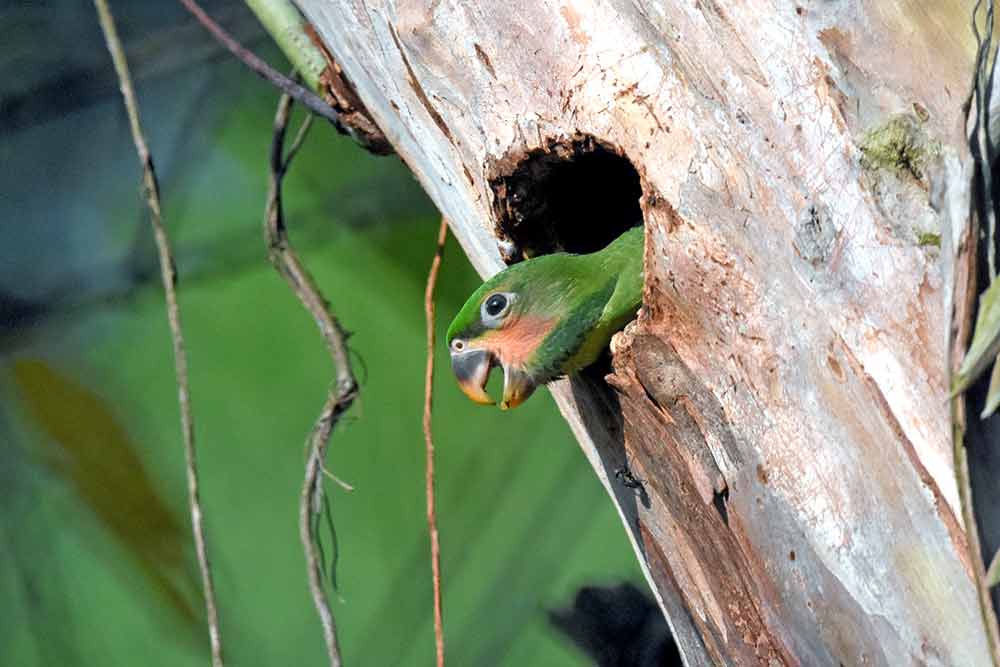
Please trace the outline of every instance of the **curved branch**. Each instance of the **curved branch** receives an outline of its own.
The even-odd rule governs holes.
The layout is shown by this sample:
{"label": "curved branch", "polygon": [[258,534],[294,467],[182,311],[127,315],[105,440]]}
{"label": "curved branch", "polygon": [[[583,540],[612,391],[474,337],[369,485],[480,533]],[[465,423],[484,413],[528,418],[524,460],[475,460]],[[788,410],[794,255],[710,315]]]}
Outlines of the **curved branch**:
{"label": "curved branch", "polygon": [[291,162],[304,140],[311,118],[307,116],[286,157],[284,153],[284,142],[292,104],[292,97],[286,93],[281,96],[275,118],[270,160],[270,178],[265,220],[265,235],[268,243],[269,259],[313,317],[327,346],[335,368],[335,382],[327,397],[308,442],[308,455],[300,498],[299,529],[306,560],[309,589],[321,621],[330,667],[339,667],[342,663],[335,623],[322,580],[322,567],[313,518],[323,510],[323,492],[322,477],[326,450],[333,428],[358,395],[358,386],[353,373],[346,341],[347,335],[330,309],[324,297],[290,245],[283,217],[281,194],[281,181]]}

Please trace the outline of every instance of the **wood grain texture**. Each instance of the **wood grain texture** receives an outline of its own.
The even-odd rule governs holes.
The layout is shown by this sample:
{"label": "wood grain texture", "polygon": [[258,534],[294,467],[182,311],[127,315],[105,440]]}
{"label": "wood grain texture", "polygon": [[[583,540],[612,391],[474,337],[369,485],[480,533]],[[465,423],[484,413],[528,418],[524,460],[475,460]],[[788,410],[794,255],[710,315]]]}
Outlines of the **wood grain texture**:
{"label": "wood grain texture", "polygon": [[[638,321],[615,340],[614,392],[584,377],[553,384],[551,392],[615,504],[688,664],[914,664],[979,665],[989,662],[956,503],[945,387],[945,297],[953,278],[942,270],[939,249],[918,243],[922,233],[942,233],[942,217],[928,202],[933,179],[968,175],[954,149],[972,60],[964,2],[736,2],[483,2],[391,0],[298,0],[300,6],[354,85],[361,101],[448,220],[471,261],[485,277],[501,268],[492,180],[518,156],[573,136],[590,135],[628,156],[641,177],[647,234],[645,304]],[[895,162],[872,150],[870,137],[897,120],[907,128]],[[626,458],[646,488],[640,495],[613,479]],[[935,167],[934,152],[952,159],[946,174]],[[927,162],[906,156],[918,144]]]}

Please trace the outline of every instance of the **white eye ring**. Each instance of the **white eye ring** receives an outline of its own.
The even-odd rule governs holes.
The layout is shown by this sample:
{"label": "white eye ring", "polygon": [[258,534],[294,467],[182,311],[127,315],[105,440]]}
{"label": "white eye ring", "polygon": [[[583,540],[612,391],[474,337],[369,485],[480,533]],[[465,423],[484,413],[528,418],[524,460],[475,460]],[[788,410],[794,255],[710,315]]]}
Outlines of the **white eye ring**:
{"label": "white eye ring", "polygon": [[480,308],[481,320],[486,326],[493,327],[498,326],[501,322],[509,313],[512,305],[516,299],[516,294],[508,292],[497,292],[491,294],[485,298]]}
{"label": "white eye ring", "polygon": [[455,338],[451,343],[450,348],[455,352],[460,352],[464,351],[465,347],[465,342],[461,339]]}

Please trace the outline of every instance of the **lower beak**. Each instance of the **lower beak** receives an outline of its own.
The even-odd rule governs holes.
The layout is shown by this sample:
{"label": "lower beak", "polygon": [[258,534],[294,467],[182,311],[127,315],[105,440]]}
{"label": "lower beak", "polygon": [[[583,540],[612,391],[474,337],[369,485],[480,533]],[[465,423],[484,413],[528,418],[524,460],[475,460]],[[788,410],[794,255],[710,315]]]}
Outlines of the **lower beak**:
{"label": "lower beak", "polygon": [[493,356],[488,350],[470,349],[461,352],[451,354],[451,360],[452,368],[461,389],[474,402],[485,405],[491,405],[495,402],[484,389],[493,365]]}
{"label": "lower beak", "polygon": [[508,366],[504,366],[504,388],[502,400],[499,407],[504,410],[514,408],[521,404],[532,394],[536,387],[535,383],[528,374],[521,370]]}

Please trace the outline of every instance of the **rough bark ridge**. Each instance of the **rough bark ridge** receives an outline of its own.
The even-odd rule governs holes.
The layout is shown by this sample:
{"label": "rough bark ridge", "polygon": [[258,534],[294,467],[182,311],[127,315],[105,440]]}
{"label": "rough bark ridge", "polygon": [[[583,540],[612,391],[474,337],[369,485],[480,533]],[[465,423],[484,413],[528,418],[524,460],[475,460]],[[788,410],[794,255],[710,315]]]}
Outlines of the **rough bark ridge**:
{"label": "rough bark ridge", "polygon": [[[930,158],[962,142],[959,110],[971,71],[972,49],[966,25],[970,7],[957,1],[827,2],[740,1],[486,2],[383,0],[299,0],[299,4],[394,147],[420,179],[482,275],[499,270],[504,255],[566,244],[574,220],[555,231],[532,229],[560,211],[526,219],[523,199],[546,197],[549,168],[529,168],[546,154],[570,161],[596,149],[627,157],[639,176],[647,235],[645,306],[638,321],[616,340],[612,391],[584,378],[554,386],[555,398],[616,504],[689,665],[716,664],[989,664],[964,538],[957,516],[945,393],[944,279],[933,243],[941,222],[927,202]],[[594,185],[591,173],[573,211],[600,210],[616,193]],[[626,458],[645,489],[638,494],[609,476]],[[538,180],[538,188],[508,188],[516,172]]]}

